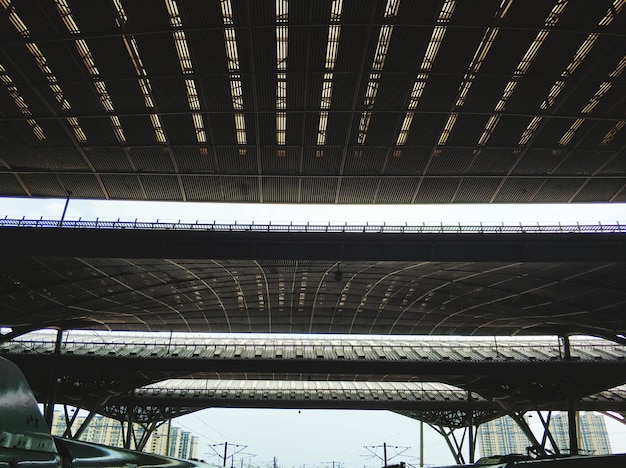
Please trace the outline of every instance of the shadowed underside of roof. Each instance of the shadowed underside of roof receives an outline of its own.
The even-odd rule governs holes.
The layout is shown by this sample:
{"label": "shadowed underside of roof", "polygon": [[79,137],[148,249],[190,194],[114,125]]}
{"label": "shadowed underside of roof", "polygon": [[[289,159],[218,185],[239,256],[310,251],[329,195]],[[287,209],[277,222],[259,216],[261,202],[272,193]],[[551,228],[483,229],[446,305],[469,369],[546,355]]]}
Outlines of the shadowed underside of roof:
{"label": "shadowed underside of roof", "polygon": [[569,398],[576,398],[580,410],[623,411],[626,403],[623,385],[626,347],[602,340],[576,336],[567,342],[556,337],[512,338],[381,337],[336,335],[295,336],[291,335],[98,333],[78,332],[64,333],[59,347],[54,333],[30,334],[0,347],[2,354],[20,366],[37,396],[43,400],[49,389],[49,373],[41,370],[53,368],[60,402],[82,406],[123,420],[131,410],[136,421],[162,420],[174,415],[209,407],[355,408],[384,409],[407,412],[420,419],[454,427],[472,415],[482,422],[510,411],[520,411],[565,409]]}
{"label": "shadowed underside of roof", "polygon": [[505,234],[297,233],[107,229],[40,228],[0,228],[2,245],[0,272],[0,322],[18,333],[46,327],[149,331],[393,334],[452,335],[589,334],[620,341],[626,325],[621,309],[626,302],[624,240],[622,233],[511,233]]}
{"label": "shadowed underside of roof", "polygon": [[292,203],[465,203],[626,201],[624,99],[626,9],[623,0],[584,2],[545,1],[532,3],[514,0],[446,1],[360,0],[297,2],[282,0],[217,0],[211,1],[135,0],[84,2],[14,0],[0,3],[0,195],[60,198],[70,192],[77,198]]}

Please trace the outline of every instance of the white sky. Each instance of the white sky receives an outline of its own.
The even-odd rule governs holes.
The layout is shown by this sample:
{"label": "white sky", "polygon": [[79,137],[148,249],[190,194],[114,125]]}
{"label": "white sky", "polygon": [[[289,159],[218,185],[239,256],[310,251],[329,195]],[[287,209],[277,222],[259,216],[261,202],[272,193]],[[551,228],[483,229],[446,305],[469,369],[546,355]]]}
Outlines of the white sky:
{"label": "white sky", "polygon": [[[78,200],[70,200],[65,219],[89,218],[156,221],[231,222],[247,223],[253,221],[260,224],[270,221],[275,224],[289,222],[319,224],[366,224],[402,224],[417,225],[457,224],[476,225],[481,224],[555,224],[559,222],[566,224],[626,223],[626,204],[619,203],[601,204],[503,204],[479,205],[473,204],[421,205],[309,205],[243,204],[197,203],[94,200]],[[0,217],[37,219],[41,217],[55,220],[61,218],[65,204],[65,199],[0,198]]]}
{"label": "white sky", "polygon": [[[379,468],[383,463],[363,447],[370,446],[382,457],[382,444],[387,442],[389,458],[397,451],[391,447],[409,447],[403,455],[390,460],[393,464],[402,461],[419,467],[419,422],[387,411],[288,410],[210,409],[177,419],[173,422],[201,437],[198,455],[210,462],[221,464],[208,445],[225,443],[247,445],[245,452],[256,456],[246,458],[236,455],[234,462],[236,467],[246,466],[271,466],[275,456],[280,467],[328,467],[357,468]],[[119,219],[124,220],[208,222],[271,223],[352,224],[407,224],[412,225],[463,224],[467,225],[490,224],[567,224],[626,223],[626,204],[576,204],[558,205],[546,204],[518,205],[369,205],[365,206],[335,205],[299,205],[136,202],[92,200],[70,200],[65,219]],[[60,220],[65,204],[65,199],[0,198],[0,217]],[[428,427],[425,433],[425,462],[428,467],[454,463],[443,438]],[[626,453],[626,426],[607,419],[613,451]]]}

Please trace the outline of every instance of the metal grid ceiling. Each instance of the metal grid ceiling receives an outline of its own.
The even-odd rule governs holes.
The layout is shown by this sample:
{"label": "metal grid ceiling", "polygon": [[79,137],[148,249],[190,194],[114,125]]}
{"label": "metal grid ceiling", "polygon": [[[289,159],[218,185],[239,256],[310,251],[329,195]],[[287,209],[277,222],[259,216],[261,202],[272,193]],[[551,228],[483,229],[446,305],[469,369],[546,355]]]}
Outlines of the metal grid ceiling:
{"label": "metal grid ceiling", "polygon": [[[539,1],[530,8],[520,0],[443,1],[367,0],[288,2],[288,11],[279,18],[275,0],[231,0],[195,2],[168,0],[100,0],[96,2],[15,0],[0,9],[0,195],[44,197],[74,196],[82,198],[297,203],[398,203],[605,202],[626,200],[624,76],[626,13],[623,0],[586,2]],[[338,43],[332,54],[328,38],[333,32]],[[280,46],[279,31],[288,39]]]}

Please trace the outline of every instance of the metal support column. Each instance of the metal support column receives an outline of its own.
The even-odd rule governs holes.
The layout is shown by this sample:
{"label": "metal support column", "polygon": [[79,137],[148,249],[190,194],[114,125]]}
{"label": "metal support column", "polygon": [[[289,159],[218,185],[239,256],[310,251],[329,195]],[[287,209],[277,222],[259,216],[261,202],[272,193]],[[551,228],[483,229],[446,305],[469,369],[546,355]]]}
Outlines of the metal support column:
{"label": "metal support column", "polygon": [[536,449],[539,455],[546,456],[546,451],[542,444],[538,441],[524,418],[522,413],[517,413],[512,407],[505,403],[499,400],[497,400],[498,403],[506,412],[517,424],[524,433],[530,442],[532,447]]}
{"label": "metal support column", "polygon": [[[44,406],[44,419],[48,426],[48,427],[52,427],[53,420],[57,386],[57,377],[54,369],[50,369],[48,392]],[[58,330],[55,345],[54,354],[60,354],[62,344],[63,334],[63,330]]]}
{"label": "metal support column", "polygon": [[[473,411],[471,408],[468,412],[468,433],[469,455],[469,463],[471,464],[475,462],[475,441],[474,428]],[[468,402],[471,402],[472,398],[471,390],[468,393]]]}
{"label": "metal support column", "polygon": [[576,398],[572,394],[572,392],[568,390],[567,401],[568,423],[569,434],[570,450],[570,455],[578,455],[579,451],[578,442],[578,435],[577,412],[577,402]]}

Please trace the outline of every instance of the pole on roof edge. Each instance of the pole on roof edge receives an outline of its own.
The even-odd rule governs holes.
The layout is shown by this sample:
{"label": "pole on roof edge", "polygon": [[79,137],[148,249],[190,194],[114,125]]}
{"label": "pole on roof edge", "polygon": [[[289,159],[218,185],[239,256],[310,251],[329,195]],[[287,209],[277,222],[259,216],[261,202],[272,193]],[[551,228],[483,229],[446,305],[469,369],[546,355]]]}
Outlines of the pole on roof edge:
{"label": "pole on roof edge", "polygon": [[62,227],[63,225],[63,223],[66,213],[72,192],[71,191],[67,191],[67,196],[62,216],[59,223],[58,222],[58,227]]}

